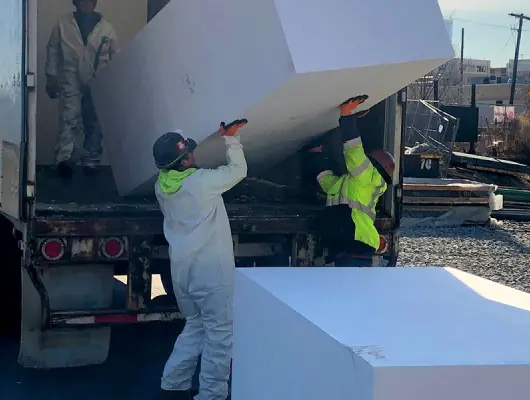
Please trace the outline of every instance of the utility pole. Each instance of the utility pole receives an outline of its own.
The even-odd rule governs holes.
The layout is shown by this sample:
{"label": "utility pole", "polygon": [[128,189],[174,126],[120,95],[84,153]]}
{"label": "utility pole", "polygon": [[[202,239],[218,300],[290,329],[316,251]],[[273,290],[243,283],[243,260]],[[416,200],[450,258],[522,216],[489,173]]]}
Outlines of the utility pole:
{"label": "utility pole", "polygon": [[464,95],[463,91],[464,81],[464,43],[465,31],[463,27],[461,30],[461,36],[460,57],[460,75],[459,96],[459,105],[463,104],[463,99]]}
{"label": "utility pole", "polygon": [[462,28],[461,33],[461,37],[460,56],[460,78],[461,84],[463,84],[464,68],[464,41],[465,33],[464,28]]}
{"label": "utility pole", "polygon": [[517,72],[519,56],[520,46],[523,24],[524,20],[530,21],[530,17],[527,16],[521,13],[521,14],[510,13],[509,16],[519,19],[518,33],[517,38],[513,67],[512,79],[510,93],[510,99],[509,104],[512,105],[514,104],[515,90],[516,86]]}

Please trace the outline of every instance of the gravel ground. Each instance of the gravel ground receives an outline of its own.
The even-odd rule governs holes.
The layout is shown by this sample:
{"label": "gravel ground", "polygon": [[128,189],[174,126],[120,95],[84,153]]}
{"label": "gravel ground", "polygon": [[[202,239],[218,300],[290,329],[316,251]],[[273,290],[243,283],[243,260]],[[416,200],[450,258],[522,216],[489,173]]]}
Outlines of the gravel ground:
{"label": "gravel ground", "polygon": [[404,266],[437,266],[454,267],[497,282],[525,291],[530,293],[530,223],[522,223],[506,221],[502,221],[490,227],[414,227],[402,229],[401,233],[399,265]]}

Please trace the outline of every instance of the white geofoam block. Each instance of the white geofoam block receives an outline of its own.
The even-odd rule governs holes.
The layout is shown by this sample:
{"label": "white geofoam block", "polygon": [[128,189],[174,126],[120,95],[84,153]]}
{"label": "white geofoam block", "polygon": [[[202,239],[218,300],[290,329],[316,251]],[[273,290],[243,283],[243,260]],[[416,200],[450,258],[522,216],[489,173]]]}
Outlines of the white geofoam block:
{"label": "white geofoam block", "polygon": [[290,400],[294,399],[313,400],[497,400],[501,399],[528,400],[530,391],[530,295],[451,268],[259,268],[237,269],[235,280],[234,342],[232,400]]}
{"label": "white geofoam block", "polygon": [[[92,85],[94,101],[105,135],[105,145],[120,194],[125,195],[153,189],[147,184],[156,172],[151,150],[157,136],[178,128],[199,143],[216,131],[220,122],[245,117],[251,122],[241,131],[250,167],[281,158],[297,148],[309,137],[335,127],[338,115],[337,105],[355,94],[369,94],[368,107],[382,100],[451,58],[454,52],[445,32],[444,22],[436,0],[371,0],[310,0],[302,2],[283,0],[197,0],[191,1],[173,0],[133,39],[127,44],[107,67],[101,70]],[[224,162],[223,142],[217,138],[203,143],[198,149],[198,158],[204,166],[215,166]]]}

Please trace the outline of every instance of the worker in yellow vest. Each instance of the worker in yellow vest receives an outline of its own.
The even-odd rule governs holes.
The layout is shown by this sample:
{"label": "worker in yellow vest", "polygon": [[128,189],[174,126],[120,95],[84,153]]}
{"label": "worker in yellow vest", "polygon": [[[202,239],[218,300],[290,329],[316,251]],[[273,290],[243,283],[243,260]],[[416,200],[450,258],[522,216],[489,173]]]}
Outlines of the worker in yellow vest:
{"label": "worker in yellow vest", "polygon": [[321,145],[317,143],[309,149],[312,167],[317,175],[317,181],[327,197],[326,206],[320,227],[324,243],[337,266],[372,266],[373,255],[381,251],[384,244],[375,226],[376,212],[376,203],[391,183],[395,167],[394,157],[386,151],[379,149],[366,155],[360,133],[357,127],[357,120],[365,115],[368,111],[357,114],[353,112],[368,99],[367,95],[352,97],[340,105],[340,113],[339,124],[342,136],[343,150],[347,173],[339,176],[330,167]]}

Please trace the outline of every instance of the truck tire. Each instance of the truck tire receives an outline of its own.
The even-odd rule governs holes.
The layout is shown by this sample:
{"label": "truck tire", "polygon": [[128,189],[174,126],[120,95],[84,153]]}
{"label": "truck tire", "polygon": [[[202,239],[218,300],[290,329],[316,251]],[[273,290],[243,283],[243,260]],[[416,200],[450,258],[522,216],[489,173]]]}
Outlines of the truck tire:
{"label": "truck tire", "polygon": [[[20,348],[18,362],[23,367],[44,369],[83,366],[102,363],[107,359],[110,343],[111,327],[42,329],[43,315],[40,296],[34,286],[26,269],[22,269],[22,300]],[[65,310],[108,308],[112,306],[114,283],[114,265],[93,264],[91,265],[76,265],[54,266],[40,270],[39,274],[47,291],[51,308]]]}
{"label": "truck tire", "polygon": [[150,303],[150,307],[154,308],[159,307],[163,307],[174,306],[176,305],[176,301],[174,297],[175,296],[165,295],[161,295],[156,297],[152,299]]}

